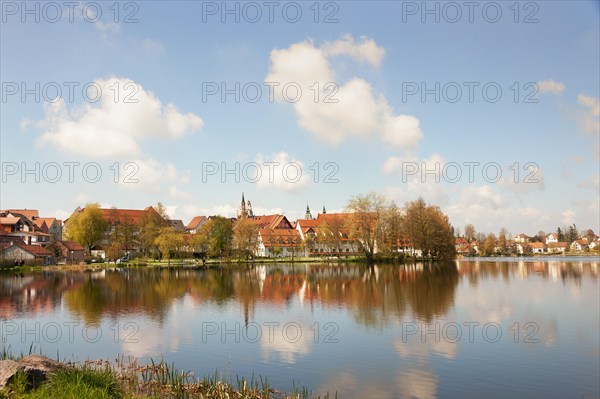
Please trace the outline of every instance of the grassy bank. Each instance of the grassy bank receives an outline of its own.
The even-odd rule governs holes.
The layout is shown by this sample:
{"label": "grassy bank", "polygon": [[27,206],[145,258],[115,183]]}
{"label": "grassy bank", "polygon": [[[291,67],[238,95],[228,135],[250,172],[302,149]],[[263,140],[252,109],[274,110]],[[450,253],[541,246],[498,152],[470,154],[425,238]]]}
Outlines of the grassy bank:
{"label": "grassy bank", "polygon": [[[270,386],[266,378],[252,376],[250,380],[237,377],[235,383],[217,378],[219,373],[200,379],[195,377],[190,373],[179,371],[173,366],[162,361],[140,366],[136,361],[126,362],[122,359],[115,364],[104,361],[88,361],[82,364],[63,363],[70,367],[52,374],[48,380],[36,388],[29,387],[25,374],[18,373],[6,388],[0,390],[0,399],[35,399],[50,398],[73,399],[133,399],[168,398],[185,399],[189,398],[284,399],[298,399],[303,398],[326,399],[331,398],[329,394],[322,396],[314,394],[305,388],[299,388],[287,393],[278,390]],[[2,359],[20,360],[3,351]]]}

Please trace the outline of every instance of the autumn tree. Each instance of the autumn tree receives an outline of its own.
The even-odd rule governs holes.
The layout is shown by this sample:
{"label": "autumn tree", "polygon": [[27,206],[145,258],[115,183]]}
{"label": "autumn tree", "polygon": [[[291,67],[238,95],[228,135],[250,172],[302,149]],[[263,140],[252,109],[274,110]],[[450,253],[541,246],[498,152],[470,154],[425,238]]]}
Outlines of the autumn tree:
{"label": "autumn tree", "polygon": [[108,225],[107,221],[104,218],[101,210],[99,204],[95,203],[86,204],[83,211],[74,213],[68,220],[65,234],[67,239],[77,242],[85,248],[88,254],[94,246],[101,242],[105,235]]}
{"label": "autumn tree", "polygon": [[476,232],[474,226],[471,224],[467,224],[465,227],[465,237],[469,243],[475,239],[475,237]]}
{"label": "autumn tree", "polygon": [[506,228],[502,227],[500,230],[498,237],[498,246],[503,254],[504,253],[505,253],[507,249],[507,232]]}
{"label": "autumn tree", "polygon": [[139,238],[141,250],[144,253],[148,253],[155,252],[158,248],[155,242],[160,232],[161,228],[169,226],[168,221],[168,216],[164,207],[160,201],[155,208],[148,209],[140,222],[139,230]]}
{"label": "autumn tree", "polygon": [[323,238],[322,240],[324,244],[329,248],[329,252],[333,252],[339,254],[341,250],[342,242],[343,237],[345,228],[345,223],[343,219],[336,217],[330,217],[326,222],[321,225],[320,230]]}
{"label": "autumn tree", "polygon": [[402,237],[402,230],[403,218],[401,209],[392,201],[386,208],[383,217],[383,233],[385,237],[385,247],[383,248],[386,252],[391,254],[395,257],[401,245]]}
{"label": "autumn tree", "polygon": [[423,199],[421,198],[406,204],[406,214],[404,220],[404,228],[408,237],[416,250],[420,250],[424,258],[428,257],[432,259],[445,260],[450,260],[455,258],[455,243],[448,217],[437,206],[427,205]]}
{"label": "autumn tree", "polygon": [[183,235],[183,233],[169,226],[160,228],[157,236],[154,241],[154,245],[156,245],[162,254],[162,259],[167,259],[170,266],[170,261],[173,253],[178,251],[184,246],[185,242]]}
{"label": "autumn tree", "polygon": [[495,248],[496,248],[498,241],[496,237],[493,233],[489,233],[486,237],[484,241],[480,243],[479,250],[480,254],[484,255],[485,256],[491,256],[496,254]]}
{"label": "autumn tree", "polygon": [[258,240],[259,228],[250,218],[244,217],[238,219],[233,228],[233,246],[239,255],[248,259],[257,251],[259,242]]}
{"label": "autumn tree", "polygon": [[356,240],[366,258],[367,263],[373,262],[378,243],[377,240],[383,237],[383,216],[386,206],[384,197],[374,192],[364,195],[358,195],[350,199],[347,205],[347,209],[352,213],[349,223],[350,238]]}

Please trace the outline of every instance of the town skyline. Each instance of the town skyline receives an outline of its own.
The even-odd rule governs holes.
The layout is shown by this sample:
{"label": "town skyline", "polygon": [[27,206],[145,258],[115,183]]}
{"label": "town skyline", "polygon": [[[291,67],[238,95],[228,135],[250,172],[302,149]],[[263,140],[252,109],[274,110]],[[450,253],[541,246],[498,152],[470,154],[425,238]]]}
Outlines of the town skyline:
{"label": "town skyline", "polygon": [[[49,21],[41,6],[39,16],[23,14],[19,2],[5,12],[2,28],[0,155],[2,162],[1,208],[28,207],[65,218],[78,206],[94,200],[106,207],[140,208],[161,200],[174,218],[188,219],[197,214],[235,214],[239,192],[245,191],[262,213],[282,213],[301,218],[307,201],[316,209],[343,210],[346,198],[359,192],[379,191],[400,205],[420,196],[443,209],[457,227],[471,223],[486,231],[497,231],[502,227],[521,232],[537,225],[546,230],[574,224],[600,230],[599,189],[600,84],[598,3],[540,2],[538,10],[510,8],[504,3],[498,22],[476,11],[471,22],[464,8],[461,19],[449,22],[443,6],[438,16],[427,14],[410,2],[390,3],[376,9],[368,2],[326,3],[317,14],[304,3],[300,20],[292,22],[278,9],[270,22],[265,9],[256,23],[247,20],[249,10],[240,6],[240,16],[225,14],[211,2],[163,4],[144,2],[117,15],[106,7],[99,22],[84,13],[69,21],[66,9],[57,23]],[[183,46],[174,31],[187,22],[193,46]],[[269,167],[278,161],[271,180]],[[42,68],[30,59],[45,60]],[[375,12],[375,20],[362,18]]]}

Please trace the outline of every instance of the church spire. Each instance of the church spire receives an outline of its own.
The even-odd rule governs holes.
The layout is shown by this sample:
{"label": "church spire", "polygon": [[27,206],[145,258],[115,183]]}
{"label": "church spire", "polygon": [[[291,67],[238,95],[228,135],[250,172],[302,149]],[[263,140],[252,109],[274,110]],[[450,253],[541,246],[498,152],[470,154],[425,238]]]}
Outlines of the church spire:
{"label": "church spire", "polygon": [[245,198],[244,197],[244,193],[242,192],[241,206],[239,215],[240,219],[242,217],[246,217],[247,215]]}
{"label": "church spire", "polygon": [[305,219],[310,220],[314,219],[313,218],[309,208],[308,202],[307,204],[305,216]]}
{"label": "church spire", "polygon": [[324,214],[328,213],[326,211],[325,205],[323,205],[323,209],[322,213]]}

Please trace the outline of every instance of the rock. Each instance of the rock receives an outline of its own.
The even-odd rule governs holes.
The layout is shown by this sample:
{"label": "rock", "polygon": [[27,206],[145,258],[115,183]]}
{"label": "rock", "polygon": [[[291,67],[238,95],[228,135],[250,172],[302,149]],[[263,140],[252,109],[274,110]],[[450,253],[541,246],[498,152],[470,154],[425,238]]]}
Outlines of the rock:
{"label": "rock", "polygon": [[13,360],[2,360],[0,363],[0,389],[5,388],[12,380],[16,373],[20,371],[24,371],[24,366],[17,362]]}
{"label": "rock", "polygon": [[32,388],[36,388],[50,377],[54,373],[58,371],[68,369],[68,366],[44,356],[38,355],[29,355],[22,358],[20,361],[6,360],[0,362],[0,388],[3,388],[10,383],[17,372],[21,372],[25,373],[28,387]]}

